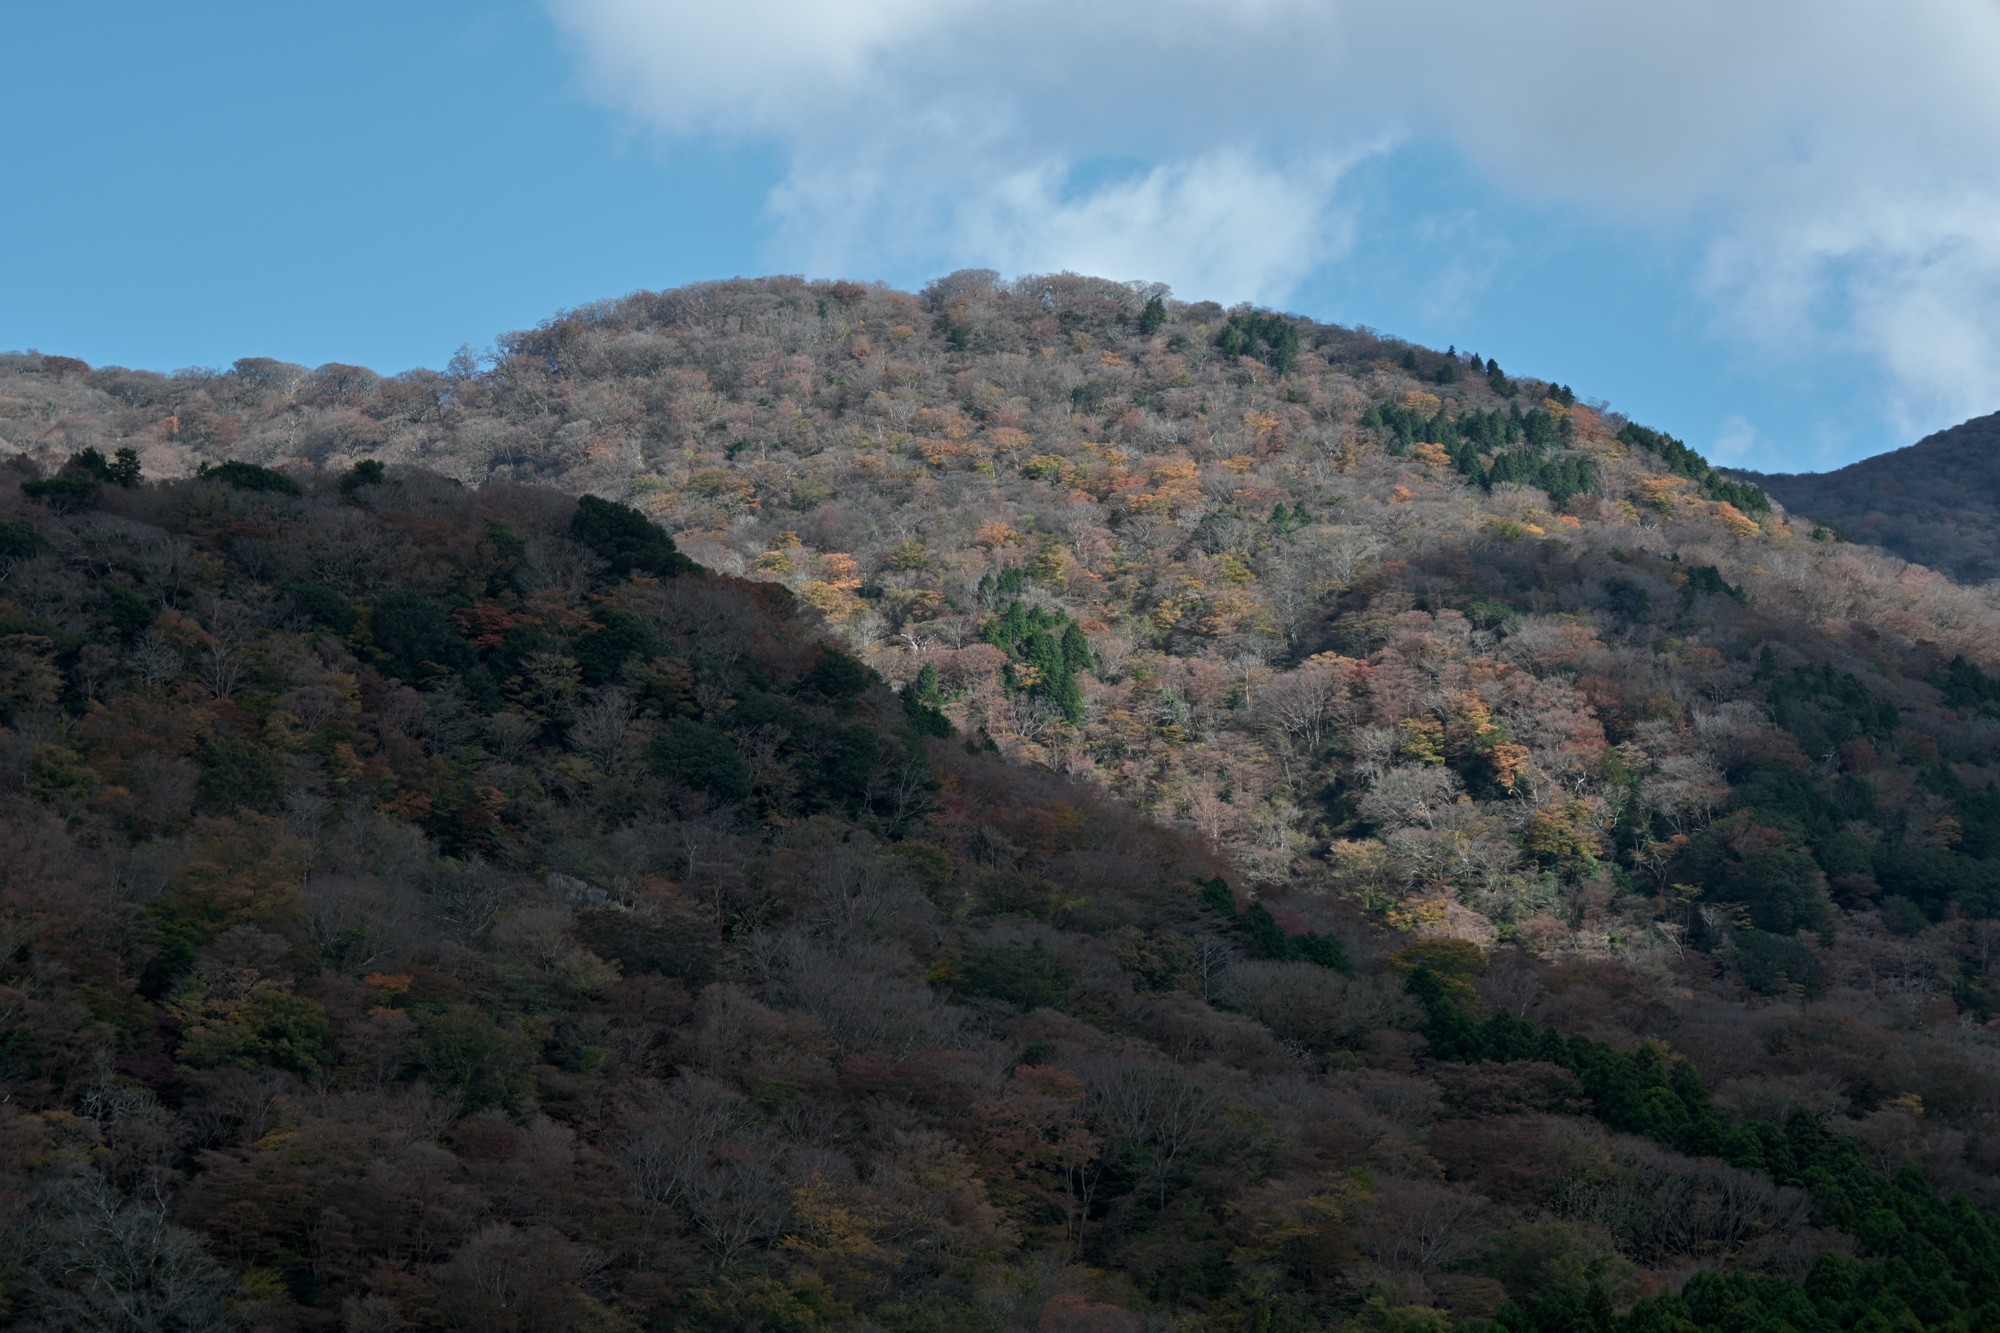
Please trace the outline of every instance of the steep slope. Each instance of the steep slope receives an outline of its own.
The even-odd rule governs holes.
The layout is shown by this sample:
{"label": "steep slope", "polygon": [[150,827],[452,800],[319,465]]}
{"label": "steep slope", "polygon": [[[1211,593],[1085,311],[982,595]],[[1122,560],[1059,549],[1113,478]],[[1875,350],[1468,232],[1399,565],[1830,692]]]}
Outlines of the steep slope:
{"label": "steep slope", "polygon": [[[1208,1329],[1405,1329],[1499,1318],[1504,1329],[1728,1329],[1806,1318],[1988,1328],[2000,1310],[2000,1233],[1984,1215],[1886,1169],[1906,1162],[1992,1197],[1972,1168],[1994,1078],[1965,1040],[1916,1027],[1877,1047],[1791,1004],[1746,1014],[1688,988],[1648,995],[1620,968],[1367,928],[1337,900],[1248,903],[1216,875],[1212,852],[1102,801],[1076,781],[992,757],[809,630],[788,593],[692,567],[661,530],[621,505],[365,465],[303,484],[248,463],[157,486],[92,453],[0,499],[6,594],[0,612],[0,1213],[16,1242],[0,1278],[7,1321],[48,1328],[1133,1329],[1166,1317]],[[1637,1034],[1672,1030],[1700,1069]]]}
{"label": "steep slope", "polygon": [[[1837,541],[1817,541],[1674,441],[1490,364],[1265,313],[1170,302],[1159,291],[1064,275],[1007,284],[970,272],[916,294],[783,278],[638,294],[505,337],[490,363],[383,379],[354,367],[245,362],[225,374],[165,378],[21,357],[10,366],[8,435],[50,450],[130,445],[150,472],[219,458],[337,471],[363,453],[450,470],[468,480],[548,478],[627,501],[655,516],[709,567],[786,584],[876,669],[1009,753],[1082,777],[1210,841],[1265,893],[1338,894],[1385,919],[1441,921],[1471,939],[1530,937],[1543,947],[1668,949],[1650,896],[1688,878],[1671,850],[1730,805],[1731,773],[1756,760],[1828,764],[1853,739],[1894,752],[1892,767],[1963,763],[1973,791],[1993,779],[1984,721],[1968,727],[1937,684],[1962,657],[1973,700],[2000,666],[2000,621],[1991,598]],[[1825,875],[1878,884],[1901,834],[1855,814],[1867,865],[1820,850]],[[1840,691],[1886,702],[1894,721],[1858,723],[1840,713]],[[1976,838],[1950,850],[1976,861],[1966,893],[1989,893],[1992,850]]]}
{"label": "steep slope", "polygon": [[[564,1238],[575,1298],[726,1320],[764,1300],[773,1324],[857,1309],[890,1326],[1014,1326],[1059,1301],[1114,1301],[1244,1326],[1476,1316],[1509,1296],[1560,1328],[1570,1300],[1629,1304],[1697,1261],[1772,1275],[1775,1284],[1689,1288],[1702,1326],[1746,1327],[1745,1302],[1787,1302],[1837,1229],[1904,1267],[1820,1271],[1819,1296],[1974,1326],[1990,1294],[1977,1218],[1882,1183],[1899,1166],[1994,1203],[2000,1100],[1991,979],[2000,889],[2000,618],[1991,595],[1810,531],[1669,438],[1469,356],[1068,275],[1010,284],[962,273],[920,294],[783,279],[638,295],[507,337],[490,362],[397,376],[261,362],[171,378],[23,355],[0,362],[0,432],[25,450],[7,544],[16,827],[42,830],[20,867],[110,859],[50,920],[86,919],[102,898],[141,923],[117,960],[18,955],[93,980],[60,994],[107,1025],[95,1050],[285,1072],[286,1047],[186,1044],[236,955],[152,923],[203,818],[280,799],[346,879],[418,887],[433,936],[389,963],[346,956],[338,931],[248,969],[287,995],[334,975],[351,1016],[414,1009],[371,1066],[364,1027],[337,1038],[310,1078],[375,1095],[456,1097],[415,1138],[455,1187],[482,1172],[467,1107],[574,1131],[577,1164],[646,1138],[619,1098],[660,1098],[661,1152],[684,1153],[686,1116],[722,1115],[701,1172],[769,1167],[770,1211],[730,1221],[701,1202],[683,1165],[599,1241],[590,1209],[555,1214],[498,1184],[422,1253],[381,1229],[382,1279],[335,1295],[441,1311],[541,1226]],[[929,1267],[907,1269],[912,1182],[965,1179],[1004,1216],[922,1240]],[[432,1035],[483,1012],[533,1076],[477,1095]],[[311,1224],[230,1253],[280,1273],[291,1301],[319,1303]],[[520,486],[549,477],[643,509],[712,572],[694,579],[653,527]],[[338,860],[393,824],[427,840],[412,862]],[[36,1115],[95,1097],[95,1064],[37,1094]],[[672,980],[651,1047],[629,1030],[655,975]],[[1637,1199],[1681,1199],[1734,1229],[1688,1231]],[[624,953],[638,911],[664,913],[666,941]],[[959,1163],[895,1155],[930,1133],[959,1146]],[[1008,1124],[1013,1165],[964,1158]],[[673,953],[685,919],[704,921],[700,967]],[[1201,1133],[1159,1139],[1160,1116],[1192,1105]],[[1036,1289],[1034,1253],[1084,1265]],[[344,1225],[391,1207],[373,1195],[338,1206]],[[184,1074],[139,1065],[169,1105]],[[361,1002],[408,972],[416,999]],[[1927,1277],[1956,1245],[1966,1285]],[[809,616],[843,651],[813,648],[794,616]],[[245,685],[250,641],[273,678]],[[904,1287],[944,1304],[896,1311]],[[585,1191],[643,1188],[612,1171]]]}
{"label": "steep slope", "polygon": [[1834,525],[1850,540],[1874,545],[1968,583],[2000,580],[2000,412],[1933,434],[1914,445],[1820,474],[1734,474],[1765,489],[1791,510]]}

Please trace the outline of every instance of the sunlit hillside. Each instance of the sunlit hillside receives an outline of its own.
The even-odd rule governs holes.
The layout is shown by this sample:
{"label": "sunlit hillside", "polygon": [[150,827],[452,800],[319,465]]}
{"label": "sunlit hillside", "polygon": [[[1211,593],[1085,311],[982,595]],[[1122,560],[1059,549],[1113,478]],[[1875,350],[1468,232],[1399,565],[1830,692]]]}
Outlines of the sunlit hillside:
{"label": "sunlit hillside", "polygon": [[242,361],[225,371],[155,375],[24,353],[0,358],[0,712],[1,1152],[18,1251],[0,1277],[0,1309],[46,1327],[1402,1329],[1498,1320],[1497,1328],[1989,1327],[2000,1312],[2000,1070],[1992,973],[2000,943],[2000,613],[1993,594],[1846,541],[1575,387],[1361,332],[1066,274],[1007,283],[965,272],[918,293],[783,278],[642,294],[566,315],[435,373]]}

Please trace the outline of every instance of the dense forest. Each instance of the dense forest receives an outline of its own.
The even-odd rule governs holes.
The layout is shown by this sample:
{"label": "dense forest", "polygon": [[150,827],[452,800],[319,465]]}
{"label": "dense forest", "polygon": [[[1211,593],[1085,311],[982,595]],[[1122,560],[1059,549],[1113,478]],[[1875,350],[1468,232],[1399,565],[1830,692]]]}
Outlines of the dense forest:
{"label": "dense forest", "polygon": [[2000,581],[2000,414],[1992,414],[1934,434],[1915,444],[1823,474],[1738,474],[1771,493],[1790,508],[1835,526],[1847,539],[1884,547],[1900,556],[1970,582]]}
{"label": "dense forest", "polygon": [[646,294],[566,315],[435,373],[255,362],[162,376],[25,353],[0,359],[0,424],[15,470],[0,492],[0,1156],[13,1249],[0,1264],[0,1319],[48,1328],[1692,1329],[1989,1327],[2000,1321],[2000,1081],[1992,974],[2000,941],[2000,613],[1987,591],[1849,544],[1605,405],[1466,354],[1069,275],[1007,283],[969,272],[916,293],[782,278]]}

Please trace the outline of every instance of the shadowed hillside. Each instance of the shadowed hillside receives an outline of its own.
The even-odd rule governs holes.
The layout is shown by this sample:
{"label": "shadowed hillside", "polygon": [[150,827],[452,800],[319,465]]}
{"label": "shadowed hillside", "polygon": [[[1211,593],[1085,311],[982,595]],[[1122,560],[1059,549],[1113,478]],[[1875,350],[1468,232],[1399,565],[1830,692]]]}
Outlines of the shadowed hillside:
{"label": "shadowed hillside", "polygon": [[258,361],[171,377],[26,354],[0,358],[0,792],[0,1219],[24,1241],[0,1270],[0,1319],[53,1328],[1299,1330],[1995,1327],[2000,1312],[2000,610],[1979,590],[1798,524],[1678,441],[1472,355],[1070,275],[1003,282],[972,272],[917,293],[783,278],[633,295],[506,337],[492,356],[399,375]]}
{"label": "shadowed hillside", "polygon": [[1793,511],[1835,526],[1851,541],[1879,546],[1913,562],[1937,569],[1967,583],[2000,579],[2000,412],[1933,434],[1914,445],[1820,474],[1733,474],[1759,485]]}

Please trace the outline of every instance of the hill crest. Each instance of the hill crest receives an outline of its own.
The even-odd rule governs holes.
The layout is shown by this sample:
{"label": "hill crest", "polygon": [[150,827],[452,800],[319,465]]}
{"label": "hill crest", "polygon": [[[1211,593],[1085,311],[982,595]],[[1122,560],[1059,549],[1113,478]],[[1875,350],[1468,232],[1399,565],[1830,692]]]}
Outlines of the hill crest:
{"label": "hill crest", "polygon": [[0,357],[0,432],[19,445],[0,516],[0,1217],[25,1243],[0,1292],[10,1315],[62,1327],[142,1296],[144,1326],[603,1328],[1286,1328],[1731,1329],[1763,1324],[1991,1326],[2000,1308],[2000,1233],[1977,1207],[2000,1203],[2000,618],[1991,595],[1794,522],[1676,441],[1472,356],[1067,274],[1010,284],[962,273],[920,294],[785,278],[634,295],[504,338],[491,360],[396,376],[257,361],[166,377],[37,357]]}

